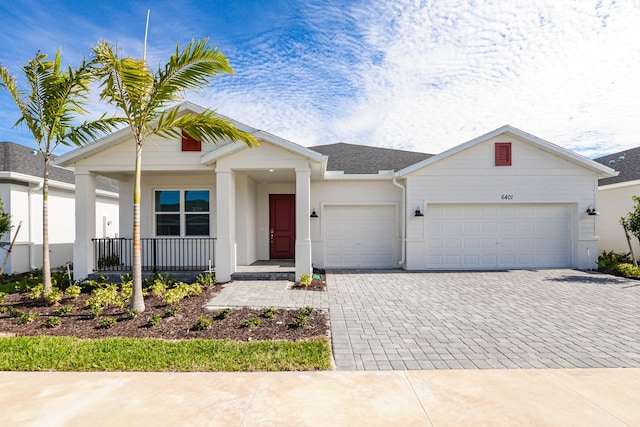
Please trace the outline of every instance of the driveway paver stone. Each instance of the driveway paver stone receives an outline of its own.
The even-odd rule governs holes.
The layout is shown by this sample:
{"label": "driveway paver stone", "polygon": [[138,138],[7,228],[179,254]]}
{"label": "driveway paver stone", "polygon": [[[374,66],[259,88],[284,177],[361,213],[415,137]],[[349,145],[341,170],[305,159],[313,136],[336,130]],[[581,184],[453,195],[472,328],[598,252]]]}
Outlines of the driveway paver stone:
{"label": "driveway paver stone", "polygon": [[337,370],[471,369],[640,367],[640,321],[638,315],[640,304],[640,282],[596,273],[571,270],[523,270],[484,272],[406,272],[397,270],[365,271],[330,271],[327,275],[332,341]]}

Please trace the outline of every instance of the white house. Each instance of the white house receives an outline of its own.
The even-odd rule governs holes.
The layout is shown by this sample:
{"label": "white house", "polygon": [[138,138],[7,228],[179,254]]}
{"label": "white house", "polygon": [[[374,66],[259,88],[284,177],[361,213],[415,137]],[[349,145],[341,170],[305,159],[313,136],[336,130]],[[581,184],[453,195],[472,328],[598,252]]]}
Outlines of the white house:
{"label": "white house", "polygon": [[[599,201],[598,211],[600,215],[598,219],[600,239],[600,250],[612,251],[626,253],[630,251],[622,227],[619,222],[620,218],[625,216],[634,209],[633,195],[640,196],[640,146],[628,150],[608,155],[594,160],[597,162],[615,169],[618,175],[612,177],[599,179],[598,195]],[[632,243],[636,257],[640,256],[640,247],[636,238],[632,237]]]}
{"label": "white house", "polygon": [[[593,268],[598,250],[596,217],[586,212],[597,205],[597,179],[612,176],[614,170],[507,125],[438,155],[392,150],[343,143],[307,148],[238,122],[235,126],[254,135],[262,144],[253,150],[240,143],[201,144],[197,141],[154,138],[147,141],[143,151],[141,218],[141,234],[148,239],[146,253],[160,264],[186,256],[201,267],[213,256],[219,282],[228,281],[239,265],[249,265],[258,260],[295,259],[296,276],[310,272],[313,266],[328,268],[404,268],[410,270],[441,269],[484,269],[560,267]],[[98,174],[118,181],[121,195],[119,236],[131,238],[134,147],[129,131],[124,129],[58,158],[58,164],[75,169],[77,200],[76,244],[74,262],[78,278],[98,269],[102,259],[115,254],[122,265],[128,246],[112,249],[114,242],[107,241],[108,251],[90,244],[95,235],[94,190]],[[185,241],[201,245],[203,240],[215,238],[215,251],[184,249]],[[201,107],[184,102],[182,110],[202,111]]]}
{"label": "white house", "polygon": [[[2,249],[0,249],[0,265],[4,262],[10,243],[15,238],[15,243],[4,272],[8,274],[28,271],[42,267],[42,205],[43,159],[40,153],[24,146],[10,142],[0,142],[0,193],[4,206],[5,212],[12,215],[12,231],[2,236]],[[73,260],[73,246],[75,238],[75,198],[74,175],[72,171],[53,165],[50,170],[49,203],[49,232],[51,265],[55,267],[63,265]],[[118,232],[118,189],[114,182],[100,177],[96,191],[95,236],[115,236]]]}

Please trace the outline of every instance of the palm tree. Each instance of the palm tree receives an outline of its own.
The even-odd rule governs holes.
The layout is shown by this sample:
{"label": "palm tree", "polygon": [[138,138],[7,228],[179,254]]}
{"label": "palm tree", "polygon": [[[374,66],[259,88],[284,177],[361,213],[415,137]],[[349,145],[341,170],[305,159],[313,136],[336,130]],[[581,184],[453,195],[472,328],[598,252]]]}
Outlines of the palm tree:
{"label": "palm tree", "polygon": [[86,113],[84,106],[88,100],[88,85],[93,77],[89,65],[85,60],[77,69],[61,68],[61,50],[58,50],[54,60],[47,60],[47,55],[39,52],[22,68],[29,88],[26,92],[18,88],[17,79],[0,63],[0,88],[7,89],[20,110],[21,116],[14,125],[25,124],[32,133],[38,148],[44,159],[43,198],[43,286],[45,291],[51,291],[51,280],[48,231],[48,221],[49,169],[53,151],[60,145],[82,145],[114,129],[121,120],[114,118],[107,118],[103,116],[97,120],[76,125],[77,116]]}
{"label": "palm tree", "polygon": [[100,41],[93,49],[95,71],[101,80],[101,99],[117,107],[131,130],[136,146],[135,173],[133,201],[133,293],[129,307],[142,313],[145,308],[142,292],[140,225],[140,189],[142,149],[146,139],[151,136],[179,137],[182,132],[198,140],[214,143],[221,139],[243,142],[251,147],[259,144],[253,136],[237,129],[228,121],[217,116],[213,110],[206,110],[199,114],[178,114],[178,106],[169,106],[183,100],[185,90],[200,90],[208,86],[211,79],[222,73],[233,73],[228,60],[217,48],[209,47],[208,39],[190,42],[181,52],[178,46],[166,65],[153,72],[147,66],[146,61],[129,57],[121,57],[118,48],[113,48],[108,42]]}

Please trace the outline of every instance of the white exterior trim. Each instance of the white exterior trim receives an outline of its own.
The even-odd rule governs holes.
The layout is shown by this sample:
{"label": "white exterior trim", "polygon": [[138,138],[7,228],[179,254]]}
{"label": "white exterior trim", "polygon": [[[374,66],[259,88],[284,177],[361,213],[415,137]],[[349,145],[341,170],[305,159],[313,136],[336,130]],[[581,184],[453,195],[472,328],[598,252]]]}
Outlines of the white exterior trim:
{"label": "white exterior trim", "polygon": [[630,180],[632,181],[628,181],[610,184],[598,186],[598,190],[603,191],[615,189],[619,188],[623,188],[633,186],[640,185],[640,180]]}

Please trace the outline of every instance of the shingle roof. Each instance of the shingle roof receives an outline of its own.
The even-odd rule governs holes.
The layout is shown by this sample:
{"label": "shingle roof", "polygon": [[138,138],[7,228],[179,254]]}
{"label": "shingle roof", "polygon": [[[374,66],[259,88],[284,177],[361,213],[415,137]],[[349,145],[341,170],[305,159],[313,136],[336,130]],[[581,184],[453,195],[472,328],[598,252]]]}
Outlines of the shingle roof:
{"label": "shingle roof", "polygon": [[[22,145],[7,141],[0,141],[0,171],[14,172],[39,178],[43,178],[44,174],[44,161],[41,153],[38,150],[34,156],[33,149]],[[75,184],[74,174],[71,170],[57,166],[51,165],[49,176],[50,180],[71,184]],[[97,177],[96,182],[97,189],[118,193],[118,187],[112,180],[101,177]],[[57,156],[52,156],[52,160],[56,157]]]}
{"label": "shingle roof", "polygon": [[599,163],[612,168],[619,172],[617,176],[609,178],[604,178],[599,180],[598,183],[600,186],[605,185],[630,181],[640,180],[640,147],[636,147],[631,149],[612,154],[595,159],[593,160]]}
{"label": "shingle roof", "polygon": [[308,148],[312,150],[328,156],[327,171],[344,171],[345,174],[376,174],[381,170],[393,170],[397,171],[433,156],[432,154],[360,145],[343,143],[337,143]]}

